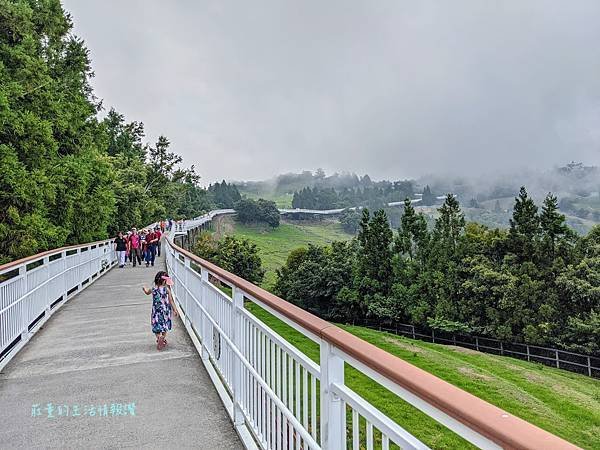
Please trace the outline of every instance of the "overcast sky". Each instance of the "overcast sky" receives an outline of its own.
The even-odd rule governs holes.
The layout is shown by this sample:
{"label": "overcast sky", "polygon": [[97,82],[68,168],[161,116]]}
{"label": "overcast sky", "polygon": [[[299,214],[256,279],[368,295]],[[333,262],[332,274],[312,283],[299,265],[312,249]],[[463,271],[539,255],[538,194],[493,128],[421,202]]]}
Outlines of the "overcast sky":
{"label": "overcast sky", "polygon": [[93,61],[95,94],[131,120],[143,121],[150,140],[163,133],[171,140],[173,150],[182,155],[188,165],[195,164],[205,183],[220,179],[262,179],[284,172],[323,167],[327,172],[352,171],[374,177],[396,179],[436,172],[489,172],[517,167],[550,167],[578,159],[589,164],[600,164],[600,1],[507,0],[503,1],[347,0],[247,1],[65,0],[65,8],[72,13],[76,34],[85,40]]}

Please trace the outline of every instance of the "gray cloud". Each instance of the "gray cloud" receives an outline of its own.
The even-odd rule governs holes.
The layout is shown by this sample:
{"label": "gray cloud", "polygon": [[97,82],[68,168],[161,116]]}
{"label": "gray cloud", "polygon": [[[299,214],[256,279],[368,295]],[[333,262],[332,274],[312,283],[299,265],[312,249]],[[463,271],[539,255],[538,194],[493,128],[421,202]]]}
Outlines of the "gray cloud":
{"label": "gray cloud", "polygon": [[318,168],[354,171],[388,178],[413,177],[432,172],[489,172],[517,167],[550,167],[573,159],[598,164],[600,154],[600,1],[425,1],[265,1],[251,2],[150,0],[86,2],[66,0],[64,6],[73,16],[76,34],[84,38],[91,52],[96,77],[93,82],[98,96],[133,120],[143,121],[151,138],[165,133],[188,164],[195,163],[206,182],[218,179],[260,179],[282,172]]}

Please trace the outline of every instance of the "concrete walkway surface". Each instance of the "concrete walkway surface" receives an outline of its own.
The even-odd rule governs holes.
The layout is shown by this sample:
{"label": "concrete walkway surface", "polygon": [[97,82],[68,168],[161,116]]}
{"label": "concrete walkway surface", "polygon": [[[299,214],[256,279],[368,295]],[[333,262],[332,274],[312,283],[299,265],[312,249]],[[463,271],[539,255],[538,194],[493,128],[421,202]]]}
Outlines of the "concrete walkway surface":
{"label": "concrete walkway surface", "polygon": [[164,259],[159,259],[155,268],[137,267],[114,268],[83,291],[63,305],[0,374],[0,449],[60,448],[243,449],[242,444],[192,343],[179,319],[174,319],[174,331],[167,336],[168,347],[159,353],[150,327],[151,298],[141,291],[142,284],[151,287],[156,271],[164,269]]}

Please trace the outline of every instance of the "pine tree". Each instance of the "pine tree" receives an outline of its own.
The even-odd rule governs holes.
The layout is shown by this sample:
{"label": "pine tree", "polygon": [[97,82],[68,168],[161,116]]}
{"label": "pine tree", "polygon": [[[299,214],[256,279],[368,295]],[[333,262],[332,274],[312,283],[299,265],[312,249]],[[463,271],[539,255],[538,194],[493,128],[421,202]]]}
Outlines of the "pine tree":
{"label": "pine tree", "polygon": [[429,186],[430,185],[426,185],[423,191],[421,203],[426,206],[430,206],[434,204],[436,200],[436,199],[435,195],[433,195]]}
{"label": "pine tree", "polygon": [[440,216],[436,219],[435,228],[435,232],[440,242],[448,246],[453,251],[455,250],[459,237],[463,230],[465,225],[465,220],[464,215],[461,211],[459,202],[455,196],[451,194],[447,194],[444,204],[438,209]]}
{"label": "pine tree", "polygon": [[401,220],[401,225],[398,231],[398,237],[396,241],[396,247],[399,252],[407,255],[412,260],[415,256],[419,248],[423,247],[426,241],[427,235],[427,224],[425,218],[422,213],[416,214],[415,210],[411,203],[410,199],[406,198],[404,201],[404,208]]}
{"label": "pine tree", "polygon": [[570,235],[570,231],[566,223],[565,216],[558,211],[558,204],[557,197],[548,192],[543,204],[540,216],[540,223],[543,242],[543,250],[546,254],[546,259],[550,261],[554,259],[556,246],[558,240]]}
{"label": "pine tree", "polygon": [[376,294],[388,295],[392,280],[392,251],[391,246],[393,234],[389,226],[387,216],[383,210],[377,210],[371,219],[367,209],[364,209],[359,232],[358,239],[360,245],[358,261],[358,290],[361,295],[365,297]]}
{"label": "pine tree", "polygon": [[509,249],[522,260],[533,260],[535,257],[535,252],[539,238],[540,228],[540,221],[537,213],[538,209],[534,202],[529,196],[524,186],[520,190],[518,197],[515,198],[515,203],[513,211],[513,215],[510,220],[509,239]]}

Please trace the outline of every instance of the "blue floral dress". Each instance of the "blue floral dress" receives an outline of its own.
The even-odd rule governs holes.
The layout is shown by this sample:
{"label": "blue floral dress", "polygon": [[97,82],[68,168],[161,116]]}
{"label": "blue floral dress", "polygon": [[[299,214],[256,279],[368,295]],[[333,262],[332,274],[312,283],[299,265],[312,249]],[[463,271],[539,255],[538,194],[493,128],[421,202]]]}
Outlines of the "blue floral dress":
{"label": "blue floral dress", "polygon": [[153,302],[152,307],[151,322],[153,334],[170,331],[172,327],[172,308],[169,301],[167,288],[163,286],[161,287],[152,287],[152,298]]}

